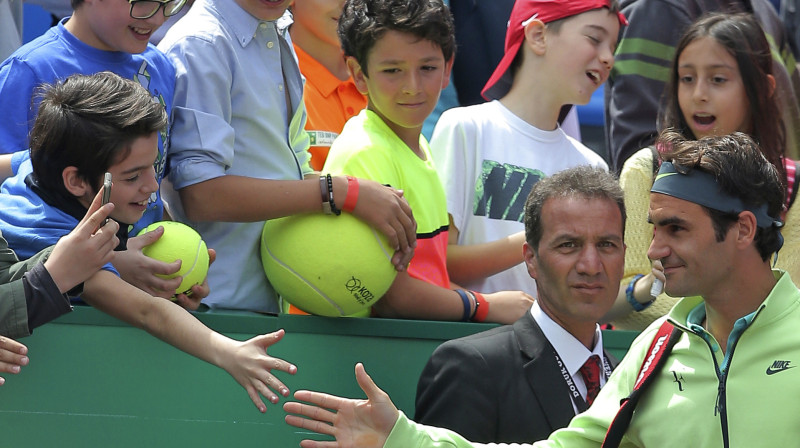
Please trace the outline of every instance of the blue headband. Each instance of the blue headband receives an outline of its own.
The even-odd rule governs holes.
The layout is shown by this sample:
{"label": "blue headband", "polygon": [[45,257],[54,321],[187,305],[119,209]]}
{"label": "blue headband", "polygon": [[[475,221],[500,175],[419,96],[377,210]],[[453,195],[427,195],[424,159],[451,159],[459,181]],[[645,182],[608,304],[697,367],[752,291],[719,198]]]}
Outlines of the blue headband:
{"label": "blue headband", "polygon": [[782,227],[782,222],[769,216],[767,212],[768,205],[765,203],[754,207],[748,206],[739,198],[730,195],[722,190],[713,175],[697,169],[684,173],[679,172],[671,162],[663,162],[659,170],[650,192],[665,194],[680,199],[695,203],[702,206],[725,213],[738,214],[743,211],[751,211],[757,219],[757,227],[768,228],[772,226]]}

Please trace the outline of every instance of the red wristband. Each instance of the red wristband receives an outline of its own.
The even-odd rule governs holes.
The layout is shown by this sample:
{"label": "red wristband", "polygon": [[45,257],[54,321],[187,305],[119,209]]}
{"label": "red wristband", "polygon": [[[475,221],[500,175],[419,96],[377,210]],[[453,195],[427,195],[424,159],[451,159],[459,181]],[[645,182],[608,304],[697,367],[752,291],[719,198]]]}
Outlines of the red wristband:
{"label": "red wristband", "polygon": [[358,179],[351,176],[346,176],[348,183],[348,187],[346,196],[345,201],[341,209],[349,213],[353,212],[356,206],[358,198],[359,192],[359,184]]}
{"label": "red wristband", "polygon": [[471,291],[476,299],[476,309],[471,321],[478,322],[484,322],[488,314],[489,310],[489,304],[486,300],[481,293],[475,291]]}

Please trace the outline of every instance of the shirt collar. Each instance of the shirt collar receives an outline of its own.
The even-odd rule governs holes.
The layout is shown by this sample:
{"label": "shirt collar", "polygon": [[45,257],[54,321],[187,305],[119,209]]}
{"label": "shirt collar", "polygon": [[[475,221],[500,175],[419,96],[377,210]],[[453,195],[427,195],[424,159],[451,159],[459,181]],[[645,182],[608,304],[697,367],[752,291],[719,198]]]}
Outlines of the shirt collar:
{"label": "shirt collar", "polygon": [[341,81],[324,66],[318,61],[309,55],[298,45],[294,44],[294,48],[298,58],[299,64],[306,78],[313,76],[314,79],[313,84],[327,97],[336,91],[340,84],[348,83],[353,84],[352,80]]}
{"label": "shirt collar", "polygon": [[[600,330],[599,325],[595,325],[595,347],[590,351],[578,340],[570,333],[554,321],[545,313],[541,309],[537,300],[533,305],[531,309],[531,314],[547,339],[556,351],[571,375],[575,375],[588,358],[595,354],[604,362],[602,334]],[[601,372],[605,369],[601,368]]]}
{"label": "shirt collar", "polygon": [[[770,324],[774,319],[782,318],[787,307],[794,306],[795,302],[800,301],[800,291],[794,284],[788,273],[778,269],[772,269],[773,275],[777,282],[763,302],[756,308],[755,312],[738,319],[745,328],[750,326],[757,327]],[[699,325],[706,316],[704,300],[699,296],[689,296],[681,299],[670,311],[668,317],[676,324],[691,331],[692,324]]]}
{"label": "shirt collar", "polygon": [[243,47],[247,46],[254,38],[260,24],[265,23],[272,27],[273,26],[277,27],[278,32],[283,35],[289,26],[293,21],[291,13],[287,10],[281,17],[274,21],[262,21],[256,18],[246,11],[237,3],[233,0],[208,0],[211,7],[217,10],[220,15],[224,17],[239,44]]}

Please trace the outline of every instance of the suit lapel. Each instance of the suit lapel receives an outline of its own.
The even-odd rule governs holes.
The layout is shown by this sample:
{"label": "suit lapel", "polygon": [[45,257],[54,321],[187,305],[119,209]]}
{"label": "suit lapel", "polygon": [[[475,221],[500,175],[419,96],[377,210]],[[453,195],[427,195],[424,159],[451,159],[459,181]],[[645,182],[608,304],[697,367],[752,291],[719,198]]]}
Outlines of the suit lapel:
{"label": "suit lapel", "polygon": [[547,409],[545,414],[552,431],[566,426],[575,414],[570,397],[570,392],[562,376],[554,355],[554,350],[529,312],[513,324],[514,332],[522,355],[525,360],[523,367],[525,378],[533,391],[543,409]]}

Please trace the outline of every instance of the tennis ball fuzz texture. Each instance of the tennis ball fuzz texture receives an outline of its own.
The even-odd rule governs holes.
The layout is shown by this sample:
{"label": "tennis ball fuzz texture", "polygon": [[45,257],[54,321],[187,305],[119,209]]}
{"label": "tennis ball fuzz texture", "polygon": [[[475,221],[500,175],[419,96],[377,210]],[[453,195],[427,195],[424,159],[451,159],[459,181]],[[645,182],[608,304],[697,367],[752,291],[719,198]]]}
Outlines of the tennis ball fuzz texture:
{"label": "tennis ball fuzz texture", "polygon": [[305,312],[318,315],[336,317],[353,315],[374,305],[386,292],[394,280],[397,273],[391,261],[394,251],[384,236],[359,219],[349,214],[337,216],[316,213],[291,216],[267,221],[262,232],[261,255],[266,275],[272,285],[282,298]]}
{"label": "tennis ball fuzz texture", "polygon": [[164,226],[164,233],[156,242],[144,248],[143,253],[147,256],[170,264],[176,260],[181,260],[181,266],[177,273],[169,275],[157,275],[162,278],[169,279],[179,276],[184,277],[175,294],[190,293],[192,286],[203,282],[207,275],[209,264],[209,256],[206,244],[195,230],[183,223],[171,221],[160,221],[149,225],[141,231],[139,235],[156,229],[160,226]]}

